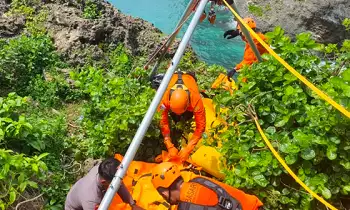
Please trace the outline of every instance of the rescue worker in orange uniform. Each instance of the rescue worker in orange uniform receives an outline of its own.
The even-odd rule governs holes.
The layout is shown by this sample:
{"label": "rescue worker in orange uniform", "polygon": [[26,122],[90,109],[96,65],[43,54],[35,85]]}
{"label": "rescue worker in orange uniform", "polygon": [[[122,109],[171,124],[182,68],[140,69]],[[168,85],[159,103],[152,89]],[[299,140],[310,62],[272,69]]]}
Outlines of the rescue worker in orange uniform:
{"label": "rescue worker in orange uniform", "polygon": [[[208,18],[208,20],[212,26],[215,22],[216,18],[216,13],[214,7],[216,5],[220,5],[218,6],[225,5],[222,0],[209,0],[209,2],[211,2]],[[205,10],[204,10],[200,18],[200,22],[203,22],[207,15]],[[230,6],[231,5],[233,4],[233,0],[227,0],[227,2]],[[197,5],[199,2],[198,0],[198,2]]]}
{"label": "rescue worker in orange uniform", "polygon": [[[189,74],[178,71],[173,76],[164,95],[159,108],[162,112],[161,116],[160,125],[161,131],[164,138],[164,143],[168,151],[170,157],[174,157],[178,155],[182,161],[186,161],[194,148],[198,142],[201,138],[206,126],[205,110],[198,87],[194,75]],[[186,147],[179,152],[172,142],[170,134],[171,132],[168,117],[169,113],[175,123],[182,121],[186,121],[190,120],[194,117],[196,125],[196,128],[193,134]]]}
{"label": "rescue worker in orange uniform", "polygon": [[[230,39],[234,38],[238,36],[241,36],[242,40],[246,42],[243,59],[240,63],[236,65],[234,69],[230,70],[227,75],[229,79],[238,71],[245,65],[249,66],[255,62],[259,61],[258,60],[253,51],[246,38],[242,32],[239,23],[236,30],[230,30],[225,32],[224,34],[224,38]],[[248,17],[249,18],[244,18],[243,20],[248,26],[254,30],[261,39],[265,41],[266,37],[261,33],[256,31],[256,23],[253,19]],[[253,41],[257,48],[260,54],[268,53],[267,52],[267,51],[258,41],[258,40],[253,37],[252,36]]]}
{"label": "rescue worker in orange uniform", "polygon": [[257,210],[263,206],[262,202],[255,196],[247,194],[237,189],[215,180],[200,176],[185,182],[181,175],[177,165],[169,162],[163,162],[155,167],[152,171],[152,184],[162,196],[165,199],[172,205],[177,205],[179,210],[190,210],[194,209],[199,210],[203,209],[212,210]]}

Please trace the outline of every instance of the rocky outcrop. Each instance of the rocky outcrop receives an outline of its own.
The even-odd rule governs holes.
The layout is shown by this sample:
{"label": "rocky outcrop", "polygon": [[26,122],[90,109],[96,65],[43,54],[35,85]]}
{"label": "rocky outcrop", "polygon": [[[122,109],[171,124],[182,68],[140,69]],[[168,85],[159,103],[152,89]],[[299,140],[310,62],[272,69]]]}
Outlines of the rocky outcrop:
{"label": "rocky outcrop", "polygon": [[[350,39],[350,33],[346,32],[345,28],[342,24],[342,22],[346,17],[350,18],[350,0],[277,0],[273,1],[263,0],[252,0],[248,1],[244,0],[236,0],[236,4],[241,13],[242,16],[252,16],[257,20],[258,28],[265,32],[273,30],[274,27],[279,25],[285,30],[287,34],[294,36],[299,33],[308,31],[312,33],[313,38],[322,43],[338,43],[345,39]],[[259,16],[253,9],[262,11],[263,16]]]}
{"label": "rocky outcrop", "polygon": [[0,17],[8,10],[9,6],[9,1],[7,0],[1,0],[0,3]]}
{"label": "rocky outcrop", "polygon": [[7,0],[1,0],[0,3],[0,38],[9,38],[17,35],[23,30],[25,23],[25,19],[23,16],[19,16],[15,17],[13,16],[9,16],[3,15],[8,11],[10,4],[9,6],[10,2]]}
{"label": "rocky outcrop", "polygon": [[22,16],[15,17],[11,16],[7,17],[3,16],[1,17],[0,15],[0,38],[9,38],[17,35],[24,29],[25,23],[25,18]]}
{"label": "rocky outcrop", "polygon": [[[150,54],[157,46],[161,42],[162,32],[156,28],[152,24],[139,18],[135,18],[123,14],[108,3],[101,0],[96,0],[102,14],[96,19],[89,19],[83,18],[83,4],[78,4],[77,1],[63,0],[45,0],[42,5],[38,5],[36,11],[44,10],[50,11],[44,24],[48,30],[49,34],[53,39],[58,51],[65,57],[68,62],[74,65],[84,64],[87,55],[92,56],[92,59],[97,60],[105,55],[104,54],[100,44],[115,45],[123,43],[130,53],[135,56]],[[19,34],[23,31],[25,25],[25,21],[24,17],[18,16],[12,16],[0,15],[0,37],[7,38],[15,36]],[[8,3],[0,3],[0,9],[3,15],[8,8]]]}
{"label": "rocky outcrop", "polygon": [[150,23],[138,18],[133,18],[122,13],[109,4],[102,2],[103,10],[100,18],[93,20],[82,18],[82,11],[76,7],[67,7],[66,5],[58,4],[46,4],[48,10],[52,11],[49,15],[47,21],[46,26],[54,40],[58,50],[66,56],[75,64],[80,64],[84,63],[84,53],[92,53],[93,59],[97,59],[104,55],[101,49],[97,46],[101,43],[115,44],[124,43],[125,47],[129,50],[131,54],[136,56],[144,54],[149,54],[156,46],[159,42],[161,37],[161,31],[155,27]]}

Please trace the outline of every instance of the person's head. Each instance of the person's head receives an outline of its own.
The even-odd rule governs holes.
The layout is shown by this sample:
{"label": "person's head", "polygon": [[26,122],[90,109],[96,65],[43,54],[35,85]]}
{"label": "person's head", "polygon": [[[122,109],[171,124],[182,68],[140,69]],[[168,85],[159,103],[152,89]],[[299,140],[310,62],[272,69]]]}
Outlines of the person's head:
{"label": "person's head", "polygon": [[[256,24],[255,20],[249,17],[243,19],[244,23],[245,23],[251,28],[254,30],[256,29]],[[241,31],[241,28],[239,24],[237,25],[237,29]]]}
{"label": "person's head", "polygon": [[155,188],[165,200],[166,200],[172,205],[174,205],[178,203],[180,199],[180,188],[183,182],[183,178],[181,177],[180,170],[179,170],[177,165],[169,162],[163,162],[153,168],[152,173],[152,183]]}
{"label": "person's head", "polygon": [[114,177],[115,174],[120,163],[119,161],[112,157],[110,157],[101,162],[98,168],[99,180],[102,185],[106,188],[108,188],[109,185]]}
{"label": "person's head", "polygon": [[170,99],[170,108],[172,112],[178,115],[180,115],[184,113],[186,111],[189,104],[189,96],[185,89],[180,88],[176,88],[171,94]]}

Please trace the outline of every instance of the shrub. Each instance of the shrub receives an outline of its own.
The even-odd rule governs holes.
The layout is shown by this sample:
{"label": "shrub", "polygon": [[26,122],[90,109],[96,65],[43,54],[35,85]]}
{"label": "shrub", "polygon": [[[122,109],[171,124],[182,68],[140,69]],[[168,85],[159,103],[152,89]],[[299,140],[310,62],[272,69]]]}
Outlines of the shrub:
{"label": "shrub", "polygon": [[[234,169],[226,171],[226,181],[231,185],[251,191],[261,198],[268,209],[316,209],[319,204],[312,199],[286,172],[273,156],[266,146],[247,112],[248,105],[254,107],[260,123],[273,145],[280,153],[292,169],[311,189],[336,203],[341,195],[349,194],[350,179],[348,175],[350,168],[349,143],[350,135],[350,120],[344,116],[329,104],[319,97],[290,73],[277,61],[270,55],[264,55],[265,62],[255,64],[250,68],[244,68],[238,79],[247,78],[248,82],[239,82],[239,88],[232,97],[227,93],[222,93],[215,98],[218,104],[230,108],[228,113],[223,113],[222,117],[235,125],[219,136],[224,139],[221,152]],[[300,34],[294,43],[286,36],[281,28],[277,27],[273,32],[267,34],[271,44],[277,53],[296,69],[348,110],[350,109],[350,77],[348,41],[344,42],[344,46],[340,51],[319,45],[310,39],[310,34]],[[314,50],[320,50],[325,55],[323,59],[315,55]],[[338,59],[330,60],[326,58],[330,53]]]}

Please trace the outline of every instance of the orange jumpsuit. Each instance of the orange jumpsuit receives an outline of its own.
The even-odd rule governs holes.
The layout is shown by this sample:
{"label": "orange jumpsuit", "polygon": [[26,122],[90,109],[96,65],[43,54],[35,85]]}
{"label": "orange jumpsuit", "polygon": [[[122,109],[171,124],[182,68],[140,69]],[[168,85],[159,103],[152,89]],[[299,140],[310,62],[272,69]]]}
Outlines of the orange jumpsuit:
{"label": "orange jumpsuit", "polygon": [[[218,202],[218,197],[216,193],[212,190],[198,183],[193,182],[189,181],[190,182],[184,182],[181,187],[180,196],[180,202],[186,202],[199,205],[206,206],[215,206]],[[211,181],[215,183],[224,189],[229,194],[234,198],[239,201],[241,205],[243,210],[256,210],[263,205],[262,203],[256,196],[247,194],[242,191],[237,189],[233,187],[209,178],[204,178]]]}
{"label": "orange jumpsuit", "polygon": [[[202,135],[205,130],[206,124],[205,110],[197,84],[195,80],[192,76],[187,74],[183,74],[182,77],[185,86],[189,89],[190,95],[190,103],[188,107],[187,106],[187,111],[193,112],[194,118],[195,118],[196,128],[190,141],[188,144],[194,147],[198,142],[201,138]],[[170,81],[170,82],[161,102],[159,108],[162,112],[160,123],[160,126],[163,137],[170,137],[170,128],[169,124],[168,115],[170,108],[170,101],[169,103],[170,95],[170,90],[176,83],[178,78],[178,74],[174,74]]]}
{"label": "orange jumpsuit", "polygon": [[[249,66],[255,62],[259,61],[258,60],[248,42],[244,36],[242,34],[242,40],[246,42],[243,59],[240,63],[235,66],[236,70],[237,70],[241,69],[244,65],[248,65]],[[259,52],[261,54],[267,53],[267,50],[260,44],[258,40],[253,37],[252,38],[255,45],[256,45]],[[257,33],[262,40],[266,41],[266,38],[262,33],[258,32]]]}

